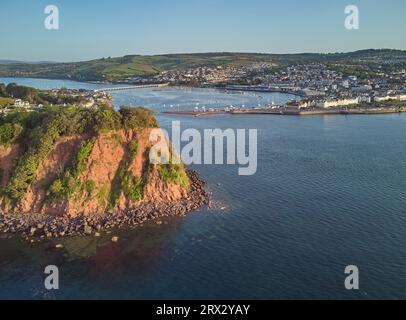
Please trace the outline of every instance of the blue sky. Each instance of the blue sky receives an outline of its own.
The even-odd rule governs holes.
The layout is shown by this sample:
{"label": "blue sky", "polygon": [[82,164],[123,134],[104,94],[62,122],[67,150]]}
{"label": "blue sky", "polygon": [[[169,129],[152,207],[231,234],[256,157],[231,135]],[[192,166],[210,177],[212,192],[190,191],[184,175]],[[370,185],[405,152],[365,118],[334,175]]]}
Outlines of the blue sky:
{"label": "blue sky", "polygon": [[[326,52],[349,51],[368,48],[389,48],[406,49],[405,35],[406,31],[406,1],[402,0],[216,0],[19,0],[7,1],[3,0],[0,9],[0,59],[70,61],[76,61],[111,56],[121,56],[127,54],[145,54],[228,51],[280,53],[309,52]],[[344,27],[344,8],[349,4],[357,4],[360,10],[360,30],[347,31]],[[51,4],[57,5],[60,11],[60,31],[51,31],[44,29],[44,8]]]}

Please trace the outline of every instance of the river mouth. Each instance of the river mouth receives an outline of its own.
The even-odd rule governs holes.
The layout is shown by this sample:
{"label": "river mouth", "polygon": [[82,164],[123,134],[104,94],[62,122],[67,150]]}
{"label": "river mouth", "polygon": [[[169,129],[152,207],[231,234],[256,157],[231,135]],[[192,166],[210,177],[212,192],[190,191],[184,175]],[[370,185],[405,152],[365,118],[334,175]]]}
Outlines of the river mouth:
{"label": "river mouth", "polygon": [[[406,114],[346,117],[337,115],[312,117],[280,117],[253,115],[249,117],[179,117],[183,127],[201,131],[210,128],[233,129],[258,128],[258,172],[254,176],[240,178],[235,166],[198,165],[193,167],[207,184],[214,204],[210,210],[200,209],[189,215],[165,219],[161,225],[150,223],[132,230],[115,230],[98,238],[93,236],[61,239],[64,249],[57,249],[54,240],[33,246],[17,238],[0,240],[0,297],[31,299],[238,299],[404,299],[406,249],[402,245],[406,231],[405,207],[406,169],[402,162],[406,155],[405,139],[402,133],[406,131]],[[115,95],[115,104],[142,104],[159,112],[168,105],[186,100],[189,106],[203,101],[202,94],[171,90],[122,93]],[[356,264],[366,274],[362,281],[363,292],[346,291],[343,284],[345,266]],[[61,273],[61,291],[50,293],[42,290],[44,278],[44,268],[51,264],[59,265]],[[170,130],[174,118],[157,114],[161,127]],[[220,96],[228,103],[236,103],[228,99],[247,97],[239,95]],[[38,87],[45,86],[41,79],[29,84]],[[213,100],[211,91],[204,95],[207,103]],[[51,80],[46,86],[59,86],[59,81]],[[118,242],[112,242],[112,236],[118,236]]]}

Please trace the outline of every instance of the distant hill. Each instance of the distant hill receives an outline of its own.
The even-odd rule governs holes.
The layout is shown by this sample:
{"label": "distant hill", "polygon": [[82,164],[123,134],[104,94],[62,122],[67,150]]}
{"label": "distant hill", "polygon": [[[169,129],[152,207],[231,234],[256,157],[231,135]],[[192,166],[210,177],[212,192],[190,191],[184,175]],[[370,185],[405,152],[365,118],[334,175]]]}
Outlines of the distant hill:
{"label": "distant hill", "polygon": [[36,61],[32,62],[22,61],[12,60],[0,59],[0,65],[13,64],[51,64],[56,62],[48,61]]}
{"label": "distant hill", "polygon": [[116,82],[130,77],[156,75],[163,71],[175,69],[185,69],[203,66],[244,65],[256,62],[270,62],[282,66],[296,64],[318,62],[326,62],[330,63],[347,61],[353,63],[357,62],[370,64],[379,63],[406,63],[406,51],[386,49],[371,49],[347,53],[338,53],[322,54],[312,53],[290,54],[231,53],[209,53],[154,55],[150,56],[132,55],[115,58],[105,58],[83,62],[63,63],[4,63],[0,62],[0,76],[32,77],[69,79],[83,81],[105,81]]}
{"label": "distant hill", "polygon": [[12,64],[21,63],[20,61],[12,60],[0,60],[0,64]]}

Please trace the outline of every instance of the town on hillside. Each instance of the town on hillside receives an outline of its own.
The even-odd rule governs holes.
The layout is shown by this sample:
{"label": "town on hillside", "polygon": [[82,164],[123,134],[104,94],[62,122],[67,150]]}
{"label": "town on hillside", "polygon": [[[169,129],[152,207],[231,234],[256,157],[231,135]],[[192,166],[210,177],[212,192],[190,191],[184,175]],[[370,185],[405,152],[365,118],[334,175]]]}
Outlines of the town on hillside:
{"label": "town on hillside", "polygon": [[102,91],[101,92],[92,90],[76,89],[68,89],[64,88],[60,89],[44,90],[39,90],[34,88],[22,86],[12,83],[7,85],[0,83],[0,114],[7,114],[18,111],[32,112],[36,110],[51,106],[63,106],[74,105],[86,108],[93,108],[102,105],[112,106],[112,97],[109,93]]}

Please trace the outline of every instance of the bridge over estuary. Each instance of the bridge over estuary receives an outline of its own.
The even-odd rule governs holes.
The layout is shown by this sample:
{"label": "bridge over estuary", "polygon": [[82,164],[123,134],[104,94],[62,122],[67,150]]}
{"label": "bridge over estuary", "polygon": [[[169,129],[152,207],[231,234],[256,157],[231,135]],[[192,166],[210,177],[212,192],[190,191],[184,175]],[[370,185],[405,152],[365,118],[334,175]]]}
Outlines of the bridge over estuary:
{"label": "bridge over estuary", "polygon": [[131,90],[147,88],[158,88],[165,87],[169,86],[169,83],[164,83],[166,84],[158,84],[140,85],[135,86],[117,87],[107,88],[95,89],[94,92],[105,92],[120,91]]}

